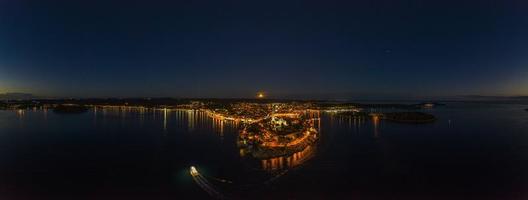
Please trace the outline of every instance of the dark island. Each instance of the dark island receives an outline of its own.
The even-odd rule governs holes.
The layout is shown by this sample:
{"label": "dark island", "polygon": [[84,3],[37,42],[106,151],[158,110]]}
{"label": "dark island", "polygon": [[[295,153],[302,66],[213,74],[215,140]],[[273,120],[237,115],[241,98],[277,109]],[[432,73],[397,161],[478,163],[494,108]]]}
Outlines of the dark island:
{"label": "dark island", "polygon": [[58,114],[79,114],[88,111],[88,108],[84,106],[80,105],[64,104],[63,105],[59,105],[54,108],[53,109],[54,112]]}
{"label": "dark island", "polygon": [[396,112],[394,113],[384,113],[383,115],[383,119],[390,121],[402,123],[431,123],[436,121],[436,117],[430,114],[418,112]]}
{"label": "dark island", "polygon": [[528,111],[528,108],[526,108],[525,111]]}

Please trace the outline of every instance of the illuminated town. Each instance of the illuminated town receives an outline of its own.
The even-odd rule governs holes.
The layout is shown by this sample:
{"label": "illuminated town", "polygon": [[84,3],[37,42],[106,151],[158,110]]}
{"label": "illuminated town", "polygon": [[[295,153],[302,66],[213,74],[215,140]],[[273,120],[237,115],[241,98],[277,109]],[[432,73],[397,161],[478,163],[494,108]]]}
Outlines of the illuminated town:
{"label": "illuminated town", "polygon": [[240,150],[240,156],[260,160],[263,170],[274,171],[297,166],[310,159],[318,147],[316,143],[320,136],[321,121],[320,117],[323,112],[337,117],[372,120],[377,125],[381,119],[412,123],[425,123],[434,121],[435,117],[423,113],[415,112],[380,112],[384,109],[389,110],[407,110],[426,109],[441,105],[437,103],[407,104],[358,104],[322,101],[302,101],[266,99],[264,93],[258,92],[255,99],[100,99],[71,99],[49,100],[16,100],[1,102],[0,108],[17,111],[18,115],[24,115],[25,111],[50,110],[58,114],[68,114],[83,113],[91,109],[95,116],[99,113],[138,113],[142,115],[149,113],[161,113],[163,118],[163,128],[167,130],[167,119],[171,112],[188,114],[189,124],[189,130],[194,129],[194,120],[207,117],[213,120],[213,126],[218,126],[221,134],[223,133],[223,126],[229,123],[234,124],[239,131],[237,145]]}
{"label": "illuminated town", "polygon": [[[282,146],[280,141],[285,141],[289,138],[307,133],[312,136],[314,131],[313,125],[315,120],[314,113],[318,114],[322,112],[339,115],[362,116],[369,116],[369,118],[380,118],[394,121],[407,122],[429,122],[434,121],[434,117],[414,110],[429,109],[445,104],[430,102],[426,102],[418,104],[367,104],[324,101],[265,99],[264,93],[258,93],[255,99],[173,99],[169,98],[155,99],[148,98],[142,99],[49,99],[13,100],[0,102],[0,110],[15,110],[20,113],[30,110],[52,110],[57,113],[81,113],[91,109],[95,112],[107,110],[134,111],[142,112],[157,111],[169,112],[179,110],[203,112],[214,119],[222,121],[229,121],[246,124],[246,128],[242,131],[244,136],[252,140],[255,135],[259,142],[267,146]],[[400,112],[387,112],[396,110]]]}

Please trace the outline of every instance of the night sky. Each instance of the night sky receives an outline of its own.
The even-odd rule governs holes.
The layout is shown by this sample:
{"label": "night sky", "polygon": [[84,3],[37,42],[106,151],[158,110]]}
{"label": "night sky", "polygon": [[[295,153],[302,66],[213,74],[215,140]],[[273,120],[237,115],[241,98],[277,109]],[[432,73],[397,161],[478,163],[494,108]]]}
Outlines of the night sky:
{"label": "night sky", "polygon": [[363,97],[404,98],[462,95],[528,95],[528,3],[522,0],[470,1],[371,1],[200,1],[46,1],[0,0],[0,92],[26,92],[41,96],[58,97],[252,97],[259,91],[264,91],[272,98],[359,98]]}

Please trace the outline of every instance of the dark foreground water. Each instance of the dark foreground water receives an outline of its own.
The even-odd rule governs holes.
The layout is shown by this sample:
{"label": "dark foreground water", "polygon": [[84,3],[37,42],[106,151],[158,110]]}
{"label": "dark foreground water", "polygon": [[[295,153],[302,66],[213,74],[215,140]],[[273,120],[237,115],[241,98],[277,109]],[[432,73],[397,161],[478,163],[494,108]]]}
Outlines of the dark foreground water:
{"label": "dark foreground water", "polygon": [[[212,119],[200,112],[178,111],[97,110],[78,115],[57,115],[49,111],[0,111],[0,199],[205,199],[215,197],[242,199],[484,199],[528,199],[528,113],[523,109],[527,106],[488,104],[452,103],[447,106],[424,111],[435,114],[439,119],[435,124],[414,125],[379,122],[322,114],[320,122],[321,137],[318,143],[290,157],[262,160],[253,159],[237,147],[237,124]],[[197,166],[201,182],[196,182],[189,173],[189,166]]]}

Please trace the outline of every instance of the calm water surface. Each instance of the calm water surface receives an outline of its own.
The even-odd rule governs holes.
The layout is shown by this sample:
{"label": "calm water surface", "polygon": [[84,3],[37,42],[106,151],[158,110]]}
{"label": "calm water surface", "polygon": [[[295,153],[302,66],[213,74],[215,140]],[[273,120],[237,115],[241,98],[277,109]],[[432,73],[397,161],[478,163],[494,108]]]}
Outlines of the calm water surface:
{"label": "calm water surface", "polygon": [[[522,105],[452,103],[447,106],[424,111],[436,115],[439,119],[436,123],[419,125],[399,124],[382,121],[377,123],[367,119],[357,119],[322,113],[319,121],[320,139],[317,144],[289,157],[261,160],[254,159],[237,147],[237,136],[239,124],[215,120],[198,111],[149,111],[105,109],[92,111],[77,115],[57,115],[50,111],[0,111],[0,199],[205,199],[213,197],[223,197],[237,199],[319,199],[323,198],[342,199],[456,199],[528,199],[528,114]],[[196,166],[205,182],[197,183],[189,174],[189,166]],[[218,192],[211,196],[207,190]]]}

